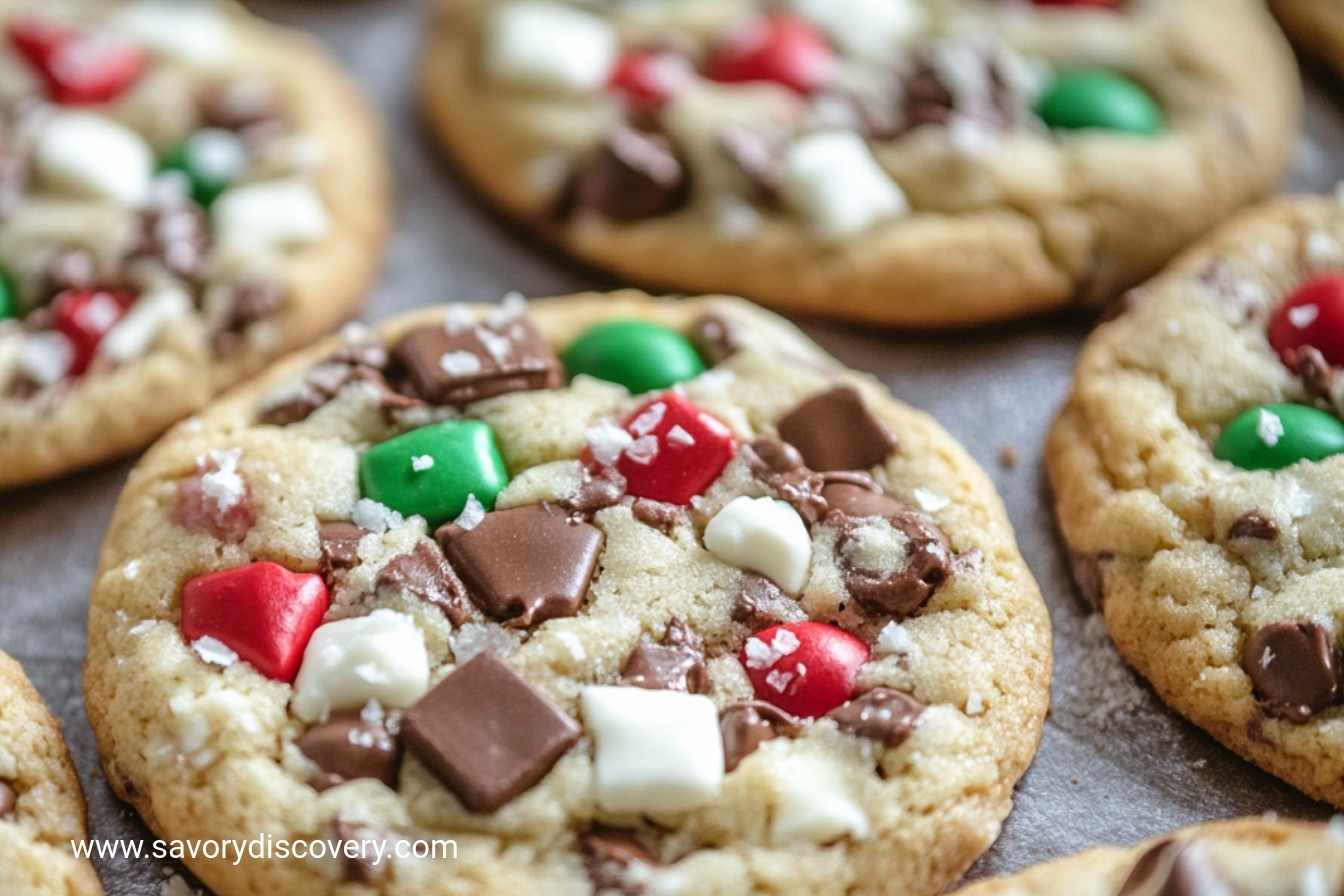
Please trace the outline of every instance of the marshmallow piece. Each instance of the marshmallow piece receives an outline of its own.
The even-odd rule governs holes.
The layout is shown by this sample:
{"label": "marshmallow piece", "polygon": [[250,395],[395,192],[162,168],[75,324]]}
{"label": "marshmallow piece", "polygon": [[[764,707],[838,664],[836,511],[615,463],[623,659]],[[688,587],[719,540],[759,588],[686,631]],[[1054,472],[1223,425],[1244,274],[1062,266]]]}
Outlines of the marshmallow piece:
{"label": "marshmallow piece", "polygon": [[619,53],[619,36],[610,24],[594,14],[548,0],[520,0],[497,7],[492,14],[485,51],[485,68],[491,77],[512,86],[577,93],[599,90],[609,80]]}
{"label": "marshmallow piece", "polygon": [[317,241],[326,235],[330,226],[330,219],[324,203],[311,185],[299,180],[276,180],[242,185],[225,191],[212,206],[211,213],[217,239],[223,244],[235,247],[264,249],[289,247]]}
{"label": "marshmallow piece", "polygon": [[912,0],[791,0],[793,9],[822,28],[842,49],[851,54],[876,59],[890,58],[894,51],[923,33],[928,25],[928,16],[924,9]]}
{"label": "marshmallow piece", "polygon": [[580,699],[585,726],[595,744],[594,770],[597,802],[605,811],[662,813],[693,809],[711,800],[719,793],[724,771],[724,757],[716,707],[709,697],[667,690],[650,690],[642,688],[593,686],[584,689]]}
{"label": "marshmallow piece", "polygon": [[706,548],[725,563],[765,575],[789,595],[797,595],[805,584],[810,566],[812,553],[811,539],[806,525],[796,511],[787,503],[766,497],[754,498],[740,496],[724,507],[706,526],[704,540]]}
{"label": "marshmallow piece", "polygon": [[868,816],[849,794],[841,778],[829,764],[816,758],[792,757],[781,769],[776,778],[778,793],[771,824],[771,840],[777,844],[803,841],[820,844],[832,842],[847,835],[855,839],[867,838],[870,828]]}
{"label": "marshmallow piece", "polygon": [[35,148],[35,161],[40,177],[54,188],[82,197],[112,201],[129,206],[138,206],[149,199],[155,161],[152,149],[140,135],[123,125],[106,117],[85,111],[61,111],[52,115],[40,131]]}
{"label": "marshmallow piece", "polygon": [[783,192],[786,202],[796,211],[808,219],[819,236],[828,239],[840,239],[863,231],[882,219],[904,215],[909,211],[908,201],[900,188],[877,163],[861,136],[851,131],[827,131],[804,136],[792,144],[787,151]]}
{"label": "marshmallow piece", "polygon": [[198,67],[215,67],[230,56],[231,36],[228,19],[219,5],[207,0],[138,0],[121,9],[108,26],[111,32],[145,48],[153,53]]}
{"label": "marshmallow piece", "polygon": [[193,310],[191,300],[184,290],[176,287],[164,287],[142,295],[125,315],[106,333],[98,347],[97,354],[121,363],[143,356],[166,325],[175,320],[188,315]]}
{"label": "marshmallow piece", "polygon": [[377,609],[367,616],[351,618],[325,624],[316,629],[306,649],[296,681],[292,709],[300,719],[312,723],[335,711],[357,710],[372,699],[387,707],[406,707],[427,690],[429,675],[428,658],[421,635],[409,616],[386,609]]}

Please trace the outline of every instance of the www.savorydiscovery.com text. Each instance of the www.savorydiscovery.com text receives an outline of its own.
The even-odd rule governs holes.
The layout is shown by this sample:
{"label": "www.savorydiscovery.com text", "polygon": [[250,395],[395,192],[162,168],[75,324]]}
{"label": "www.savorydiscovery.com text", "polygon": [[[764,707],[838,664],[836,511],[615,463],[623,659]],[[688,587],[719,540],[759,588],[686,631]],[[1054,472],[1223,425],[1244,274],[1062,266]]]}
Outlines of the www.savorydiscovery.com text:
{"label": "www.savorydiscovery.com text", "polygon": [[378,864],[389,859],[457,859],[457,845],[455,840],[368,839],[288,840],[266,834],[248,839],[208,839],[163,841],[92,839],[71,841],[71,846],[77,857],[95,859],[170,859],[190,861],[194,859],[223,860],[238,865],[249,859],[348,859]]}

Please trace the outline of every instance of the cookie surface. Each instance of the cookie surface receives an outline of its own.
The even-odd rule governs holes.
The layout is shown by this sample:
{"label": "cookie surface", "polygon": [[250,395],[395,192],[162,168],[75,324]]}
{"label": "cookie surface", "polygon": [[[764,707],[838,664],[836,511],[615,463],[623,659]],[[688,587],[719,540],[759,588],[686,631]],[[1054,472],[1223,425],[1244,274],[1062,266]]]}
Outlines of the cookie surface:
{"label": "cookie surface", "polygon": [[166,435],[131,476],[102,553],[92,599],[85,695],[109,781],[164,838],[273,836],[280,841],[456,842],[456,859],[395,858],[388,865],[285,860],[187,863],[221,896],[331,892],[345,879],[373,880],[383,893],[764,893],[801,885],[820,893],[937,893],[992,841],[1040,736],[1050,677],[1049,620],[988,478],[932,420],[830,359],[788,324],[737,299],[658,301],[630,292],[505,305],[430,309],[298,354]]}
{"label": "cookie surface", "polygon": [[1269,6],[1292,41],[1306,52],[1329,65],[1338,73],[1344,74],[1344,9],[1330,0],[1271,0]]}
{"label": "cookie surface", "polygon": [[787,311],[902,326],[941,326],[993,321],[1078,302],[1099,304],[1156,271],[1180,247],[1238,206],[1269,191],[1287,165],[1300,105],[1300,88],[1289,49],[1259,4],[1210,0],[1128,0],[1120,5],[898,0],[838,4],[793,0],[764,15],[765,4],[740,0],[651,3],[441,0],[419,76],[429,126],[469,180],[496,206],[583,261],[633,280],[693,292],[729,291]]}
{"label": "cookie surface", "polygon": [[75,857],[70,842],[86,840],[85,805],[78,777],[57,723],[17,662],[0,652],[0,876],[6,892],[31,896],[100,896],[103,892],[91,862]]}
{"label": "cookie surface", "polygon": [[1119,651],[1154,687],[1165,701],[1238,753],[1317,798],[1344,806],[1344,713],[1341,707],[1337,654],[1344,610],[1338,598],[1344,465],[1338,366],[1344,290],[1344,204],[1333,198],[1276,200],[1235,219],[1130,296],[1129,311],[1094,331],[1080,356],[1073,391],[1048,437],[1046,461],[1063,535],[1074,557],[1074,575],[1085,594],[1099,602]]}
{"label": "cookie surface", "polygon": [[1344,830],[1338,824],[1320,825],[1252,819],[1243,819],[1192,826],[1127,849],[1102,848],[1038,866],[1008,877],[980,882],[957,891],[960,896],[1139,896],[1143,894],[1235,893],[1245,896],[1338,892],[1344,885]]}
{"label": "cookie surface", "polygon": [[36,3],[0,2],[0,309],[0,488],[36,481],[133,451],[271,358],[313,340],[353,313],[376,267],[388,222],[388,188],[376,121],[351,83],[314,40],[255,20],[232,4],[157,1]]}

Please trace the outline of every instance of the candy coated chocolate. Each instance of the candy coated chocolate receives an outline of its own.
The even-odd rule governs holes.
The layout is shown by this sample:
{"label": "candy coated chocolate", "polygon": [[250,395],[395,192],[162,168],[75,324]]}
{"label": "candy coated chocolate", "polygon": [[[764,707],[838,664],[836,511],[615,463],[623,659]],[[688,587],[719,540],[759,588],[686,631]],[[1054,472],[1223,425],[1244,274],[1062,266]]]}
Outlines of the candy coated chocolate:
{"label": "candy coated chocolate", "polygon": [[652,112],[660,108],[697,78],[694,68],[686,56],[671,50],[627,51],[618,59],[608,83],[609,87],[628,98],[635,109]]}
{"label": "candy coated chocolate", "polygon": [[706,366],[688,339],[670,328],[646,320],[615,320],[599,324],[583,332],[563,353],[565,371],[569,378],[583,374],[622,385],[634,395],[669,388],[677,383],[694,378],[706,370]]}
{"label": "candy coated chocolate", "polygon": [[395,789],[400,757],[400,745],[382,724],[365,721],[358,714],[337,713],[328,721],[311,727],[295,741],[299,750],[321,770],[313,783],[316,789],[323,790],[359,778],[374,778]]}
{"label": "candy coated chocolate", "polygon": [[466,585],[471,599],[487,616],[515,627],[533,626],[548,619],[576,615],[585,597],[604,543],[603,531],[550,504],[535,504],[487,513],[482,521],[470,530],[448,524],[435,533],[446,555]]}
{"label": "candy coated chocolate", "polygon": [[1338,672],[1333,638],[1329,630],[1314,621],[1269,623],[1248,637],[1242,652],[1241,665],[1252,681],[1255,693],[1270,714],[1300,723],[1334,703],[1339,695]]}
{"label": "candy coated chocolate", "polygon": [[80,376],[86,372],[105,336],[130,308],[135,298],[123,289],[69,289],[53,298],[51,307],[54,317],[53,328],[68,339],[73,349],[73,357],[69,371],[71,376]]}
{"label": "candy coated chocolate", "polygon": [[420,514],[432,528],[460,515],[472,495],[487,509],[493,507],[496,497],[508,482],[507,472],[490,427],[480,421],[463,420],[441,422],[416,429],[371,448],[361,457],[359,478],[362,494],[404,515]]}
{"label": "candy coated chocolate", "polygon": [[467,607],[466,589],[440,551],[431,542],[421,540],[410,552],[397,555],[384,566],[375,582],[375,590],[390,589],[431,604],[439,608],[455,628],[461,625],[465,618]]}
{"label": "candy coated chocolate", "polygon": [[1275,309],[1268,323],[1267,334],[1270,343],[1285,365],[1295,373],[1299,371],[1302,348],[1309,347],[1316,349],[1329,367],[1344,366],[1344,274],[1332,273],[1318,276],[1302,284]]}
{"label": "candy coated chocolate", "polygon": [[781,84],[801,94],[810,94],[831,79],[837,67],[835,55],[821,32],[807,20],[794,15],[779,14],[753,21],[749,26],[730,35],[714,52],[708,64],[708,76],[714,80],[728,83],[762,81]]}
{"label": "candy coated chocolate", "polygon": [[1118,892],[1116,896],[1235,896],[1236,891],[1215,864],[1211,854],[1200,840],[1167,840],[1147,850],[1138,860]]}
{"label": "candy coated chocolate", "polygon": [[32,67],[52,101],[63,105],[92,105],[110,102],[139,80],[147,65],[147,58],[136,46],[117,41],[104,34],[87,34],[31,16],[13,21],[6,32],[9,43]]}
{"label": "candy coated chocolate", "polygon": [[403,334],[394,352],[404,367],[416,396],[432,404],[460,405],[511,392],[558,388],[563,384],[560,363],[529,320],[518,318],[495,327],[482,324],[452,328],[436,325],[421,327]]}
{"label": "candy coated chocolate", "polygon": [[1086,69],[1061,72],[1038,101],[1037,113],[1049,127],[1062,130],[1099,129],[1145,136],[1155,135],[1164,128],[1163,115],[1157,103],[1145,89],[1125,76],[1105,70]]}
{"label": "candy coated chocolate", "polygon": [[428,693],[403,713],[400,736],[409,750],[455,794],[473,812],[493,812],[540,781],[582,734],[581,726],[513,670],[497,653],[488,649],[448,675]]}
{"label": "candy coated chocolate", "polygon": [[897,442],[884,423],[875,416],[860,393],[851,386],[842,386],[814,396],[792,409],[778,424],[779,437],[796,448],[807,466],[818,472],[857,470],[865,470],[882,463],[897,446]]}
{"label": "candy coated chocolate", "polygon": [[926,705],[907,694],[891,688],[877,687],[861,695],[828,713],[827,717],[835,720],[842,731],[879,742],[889,749],[899,746],[913,733],[927,709]]}
{"label": "candy coated chocolate", "polygon": [[739,656],[757,698],[801,718],[818,718],[853,697],[860,668],[870,659],[871,653],[868,645],[841,629],[822,623],[804,621],[776,626],[757,633],[747,640]]}
{"label": "candy coated chocolate", "polygon": [[224,129],[202,129],[192,134],[182,143],[169,149],[160,160],[159,171],[177,171],[185,175],[190,183],[192,199],[203,208],[208,208],[237,178],[249,163],[247,151],[240,137]]}
{"label": "candy coated chocolate", "polygon": [[[621,452],[615,464],[617,470],[626,480],[626,492],[631,495],[679,505],[688,505],[692,498],[704,492],[720,474],[735,452],[736,444],[730,430],[684,397],[675,393],[668,393],[649,400],[630,413],[621,425],[634,441]],[[591,450],[586,458],[592,459]]]}
{"label": "candy coated chocolate", "polygon": [[291,683],[298,671],[306,646],[330,604],[327,587],[318,575],[292,572],[273,562],[258,562],[210,573],[189,580],[182,590],[181,631],[188,644],[208,635],[222,642],[266,677]]}
{"label": "candy coated chocolate", "polygon": [[9,276],[0,270],[0,320],[16,317],[18,313],[15,292]]}
{"label": "candy coated chocolate", "polygon": [[725,771],[732,772],[744,758],[757,750],[762,743],[781,736],[792,736],[803,729],[800,721],[768,703],[757,701],[745,701],[728,705],[720,712],[720,725],[725,758]]}
{"label": "candy coated chocolate", "polygon": [[1214,456],[1247,470],[1280,469],[1303,460],[1318,461],[1344,451],[1344,422],[1327,413],[1305,405],[1278,403],[1254,407],[1240,414],[1227,424],[1213,447]]}

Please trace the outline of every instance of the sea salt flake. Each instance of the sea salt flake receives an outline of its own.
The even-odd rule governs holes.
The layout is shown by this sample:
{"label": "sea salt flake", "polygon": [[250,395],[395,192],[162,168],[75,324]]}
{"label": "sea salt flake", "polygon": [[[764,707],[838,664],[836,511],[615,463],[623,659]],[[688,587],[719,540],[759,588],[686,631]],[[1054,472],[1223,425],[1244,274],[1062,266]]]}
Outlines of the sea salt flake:
{"label": "sea salt flake", "polygon": [[780,693],[784,693],[786,689],[796,676],[793,673],[774,670],[768,673],[765,680],[767,685]]}
{"label": "sea salt flake", "polygon": [[603,420],[588,429],[586,435],[587,443],[594,459],[603,466],[612,466],[618,461],[622,453],[633,441],[633,437],[624,429],[609,420]]}
{"label": "sea salt flake", "polygon": [[455,351],[444,354],[440,359],[439,366],[448,376],[468,376],[481,372],[482,368],[481,359],[474,353],[467,351]]}
{"label": "sea salt flake", "polygon": [[874,650],[880,655],[908,655],[912,650],[914,645],[906,626],[891,620],[884,627],[879,634]]}
{"label": "sea salt flake", "polygon": [[450,336],[476,325],[475,317],[467,306],[459,303],[455,303],[449,306],[445,315],[444,324],[444,329]]}
{"label": "sea salt flake", "polygon": [[404,517],[399,513],[372,499],[362,498],[356,503],[352,516],[352,522],[359,527],[378,533],[383,533],[404,523]]}
{"label": "sea salt flake", "polygon": [[1258,436],[1266,446],[1271,447],[1276,445],[1285,432],[1281,419],[1275,414],[1267,409],[1261,408],[1256,426],[1256,432]]}
{"label": "sea salt flake", "polygon": [[191,643],[192,648],[203,661],[223,667],[228,667],[238,661],[239,657],[237,653],[221,641],[211,636],[204,636]]}
{"label": "sea salt flake", "polygon": [[507,336],[501,335],[483,327],[477,327],[475,331],[476,338],[495,362],[502,365],[509,356],[513,347],[512,341]]}
{"label": "sea salt flake", "polygon": [[1251,596],[1252,600],[1267,600],[1273,596],[1273,593],[1270,589],[1258,584],[1252,587]]}
{"label": "sea salt flake", "polygon": [[435,464],[435,459],[430,455],[426,454],[411,457],[411,462],[412,470],[416,472],[423,472],[433,468]]}
{"label": "sea salt flake", "polygon": [[123,577],[128,580],[135,580],[139,574],[141,566],[141,561],[138,557],[129,561],[123,566],[122,571]]}
{"label": "sea salt flake", "polygon": [[360,717],[363,722],[370,725],[381,725],[386,717],[386,712],[378,700],[371,697],[360,711]]}
{"label": "sea salt flake", "polygon": [[213,449],[204,457],[198,457],[196,462],[199,469],[207,466],[206,459],[218,469],[202,474],[201,481],[201,492],[214,503],[219,513],[226,513],[238,504],[246,494],[246,484],[237,471],[237,465],[243,450],[239,447],[226,450]]}
{"label": "sea salt flake", "polygon": [[142,635],[154,627],[154,620],[149,620],[148,619],[140,622],[129,630],[129,635],[138,636]]}
{"label": "sea salt flake", "polygon": [[1261,658],[1260,664],[1263,669],[1267,669],[1276,657],[1268,646],[1265,648]]}
{"label": "sea salt flake", "polygon": [[1326,267],[1337,261],[1341,253],[1341,247],[1339,242],[1329,234],[1318,231],[1312,231],[1306,238],[1304,248],[1307,261],[1314,267],[1319,268]]}
{"label": "sea salt flake", "polygon": [[518,645],[517,636],[511,634],[499,625],[491,623],[466,623],[449,639],[455,663],[461,665],[487,649],[491,649],[502,655],[510,654]]}
{"label": "sea salt flake", "polygon": [[625,456],[632,462],[647,466],[659,455],[659,443],[656,436],[648,435],[635,440],[625,449]]}
{"label": "sea salt flake", "polygon": [[666,438],[669,443],[683,446],[693,446],[695,443],[695,439],[689,432],[679,425],[675,425],[666,435]]}
{"label": "sea salt flake", "polygon": [[648,408],[636,417],[629,425],[629,430],[636,436],[642,437],[650,434],[660,424],[664,417],[667,409],[666,403],[658,402]]}
{"label": "sea salt flake", "polygon": [[967,696],[965,707],[965,714],[968,716],[978,716],[984,713],[984,704],[981,695],[976,691],[970,691]]}
{"label": "sea salt flake", "polygon": [[575,633],[567,631],[556,631],[556,636],[566,648],[573,659],[577,662],[583,662],[586,658],[586,652],[580,639]]}
{"label": "sea salt flake", "polygon": [[762,638],[754,637],[748,639],[745,646],[747,658],[746,664],[749,669],[763,669],[772,666],[784,657],[796,652],[801,644],[798,638],[792,631],[781,629],[776,632],[771,644],[767,644]]}
{"label": "sea salt flake", "polygon": [[527,306],[526,299],[519,291],[510,291],[503,296],[499,306],[488,315],[487,322],[490,327],[495,330],[502,330],[514,321],[524,316]]}
{"label": "sea salt flake", "polygon": [[1302,871],[1299,881],[1299,896],[1334,896],[1328,882],[1323,867],[1318,864],[1311,864]]}
{"label": "sea salt flake", "polygon": [[914,496],[921,509],[927,512],[936,512],[945,508],[951,503],[949,498],[939,493],[921,487],[914,490]]}
{"label": "sea salt flake", "polygon": [[486,512],[482,504],[474,494],[469,494],[462,512],[455,521],[455,525],[464,530],[472,530],[484,520]]}

